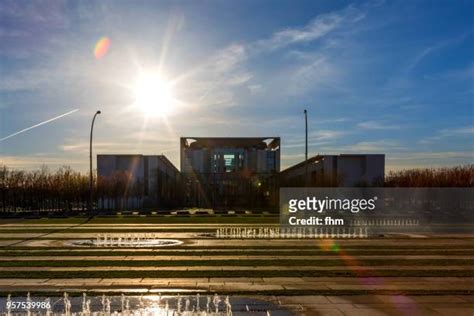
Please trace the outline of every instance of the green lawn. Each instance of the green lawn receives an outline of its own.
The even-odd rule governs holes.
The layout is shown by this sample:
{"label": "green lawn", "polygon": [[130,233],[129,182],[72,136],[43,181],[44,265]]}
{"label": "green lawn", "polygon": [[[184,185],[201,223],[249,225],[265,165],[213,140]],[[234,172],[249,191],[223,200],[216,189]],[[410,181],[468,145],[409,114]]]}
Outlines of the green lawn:
{"label": "green lawn", "polygon": [[0,271],[0,278],[20,278],[39,279],[62,278],[99,278],[103,279],[112,278],[203,278],[256,277],[260,278],[277,277],[383,277],[474,277],[474,270],[434,270],[430,269],[422,270],[400,270],[396,269],[391,270],[369,271],[355,271],[347,269],[343,270],[327,270],[319,271],[301,270],[297,269],[288,271],[268,270],[246,270],[224,271],[210,269],[202,271],[183,271],[179,270],[173,271],[112,271],[108,270],[100,271],[27,271]]}
{"label": "green lawn", "polygon": [[[194,250],[173,251],[163,250],[157,251],[137,250],[115,251],[111,249],[107,250],[94,251],[71,249],[66,249],[61,251],[55,250],[0,250],[0,256],[6,257],[27,256],[35,257],[36,256],[78,256],[82,257],[95,256],[151,256],[156,255],[167,256],[165,255],[174,256],[229,256],[238,255],[261,256],[275,255],[276,253],[269,251],[249,250],[244,252],[231,250],[218,251]],[[351,250],[345,249],[343,254],[358,256],[369,256],[410,255],[474,255],[474,250],[469,249],[461,250],[452,249],[440,250],[394,250],[390,251],[382,250]],[[314,255],[315,256],[331,256],[337,254],[339,251],[332,251],[309,249],[301,249],[295,251],[291,250],[277,251],[278,256],[294,257]]]}
{"label": "green lawn", "polygon": [[82,260],[77,260],[32,260],[10,261],[0,261],[0,267],[90,267],[113,266],[140,267],[179,266],[247,266],[251,267],[262,266],[296,266],[303,270],[305,266],[323,266],[327,267],[334,266],[443,266],[447,265],[462,266],[474,266],[474,259],[406,259],[402,260],[394,259],[354,259],[347,261],[340,259],[269,259],[257,260],[241,258],[243,259],[205,260]]}
{"label": "green lawn", "polygon": [[207,224],[218,224],[222,223],[231,224],[279,224],[279,219],[278,214],[274,215],[252,215],[248,216],[244,215],[234,216],[223,215],[197,216],[116,216],[97,216],[88,221],[88,218],[84,217],[54,218],[48,218],[30,219],[18,220],[18,223],[31,224],[43,224],[47,225],[62,224],[80,224],[84,223],[93,224]]}

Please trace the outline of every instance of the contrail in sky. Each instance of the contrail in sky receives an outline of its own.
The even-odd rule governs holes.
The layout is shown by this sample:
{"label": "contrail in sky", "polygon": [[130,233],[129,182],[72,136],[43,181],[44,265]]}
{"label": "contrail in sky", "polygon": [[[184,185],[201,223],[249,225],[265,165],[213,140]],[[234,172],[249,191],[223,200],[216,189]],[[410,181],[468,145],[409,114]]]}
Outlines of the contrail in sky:
{"label": "contrail in sky", "polygon": [[80,109],[75,109],[73,110],[55,117],[39,123],[21,130],[19,131],[9,135],[2,138],[0,138],[0,142],[10,138],[17,135],[25,132],[35,128],[53,121],[63,117],[71,114],[78,111]]}

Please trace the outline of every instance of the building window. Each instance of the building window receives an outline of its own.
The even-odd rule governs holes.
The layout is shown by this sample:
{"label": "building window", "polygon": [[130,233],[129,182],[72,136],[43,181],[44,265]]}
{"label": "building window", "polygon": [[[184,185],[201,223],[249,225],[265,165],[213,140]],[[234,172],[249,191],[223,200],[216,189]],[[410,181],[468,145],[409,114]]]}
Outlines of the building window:
{"label": "building window", "polygon": [[274,172],[276,168],[275,163],[275,152],[267,152],[267,170],[270,172]]}
{"label": "building window", "polygon": [[225,170],[225,172],[231,172],[235,171],[235,164],[234,159],[235,161],[235,156],[232,154],[224,154]]}

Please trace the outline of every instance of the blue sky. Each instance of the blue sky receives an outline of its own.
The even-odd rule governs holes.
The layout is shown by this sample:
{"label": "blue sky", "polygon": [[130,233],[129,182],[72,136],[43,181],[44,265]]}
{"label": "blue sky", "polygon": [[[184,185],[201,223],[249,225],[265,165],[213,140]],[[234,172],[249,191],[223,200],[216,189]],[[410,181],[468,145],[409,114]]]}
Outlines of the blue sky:
{"label": "blue sky", "polygon": [[[304,159],[304,124],[303,109],[308,108],[310,154],[367,153],[386,153],[386,170],[416,167],[431,167],[474,163],[474,4],[470,1],[261,1],[0,1],[0,138],[75,109],[74,113],[0,142],[0,162],[15,168],[38,168],[43,163],[53,169],[64,164],[86,171],[88,160],[88,143],[90,120],[96,109],[102,110],[95,127],[95,153],[125,153],[166,154],[179,168],[179,136],[282,136],[282,166],[287,167]],[[140,71],[157,71],[174,83],[175,111],[167,117],[147,117],[133,106],[134,98],[131,89]],[[98,60],[94,56],[94,44],[104,35],[110,39],[111,45],[106,55]]]}

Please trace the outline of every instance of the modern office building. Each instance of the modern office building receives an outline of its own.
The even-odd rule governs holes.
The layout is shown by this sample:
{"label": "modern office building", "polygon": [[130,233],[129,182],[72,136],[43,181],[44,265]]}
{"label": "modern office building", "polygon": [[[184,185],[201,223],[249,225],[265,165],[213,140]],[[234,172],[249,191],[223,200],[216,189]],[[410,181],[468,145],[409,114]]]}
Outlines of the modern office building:
{"label": "modern office building", "polygon": [[181,173],[164,155],[142,155],[138,154],[102,155],[97,156],[98,187],[97,191],[99,207],[103,209],[162,208],[170,208],[182,206],[221,209],[278,210],[279,187],[298,187],[309,186],[313,187],[336,186],[345,187],[382,185],[384,180],[385,154],[361,154],[317,155],[280,172],[280,137],[253,137],[227,138],[181,137],[180,142]]}
{"label": "modern office building", "polygon": [[280,167],[280,137],[238,138],[216,138],[182,137],[180,141],[181,167],[185,200],[186,205],[202,207],[225,208],[271,208],[278,204],[278,175]]}
{"label": "modern office building", "polygon": [[178,169],[163,155],[118,154],[108,154],[106,155],[97,155],[98,192],[99,198],[99,204],[103,209],[132,208],[162,207],[164,208],[178,206],[180,201],[180,174]]}
{"label": "modern office building", "polygon": [[310,186],[336,186],[345,187],[382,185],[384,180],[385,158],[385,154],[343,154],[339,155],[319,155],[309,158],[307,162],[307,167],[304,161],[288,168],[284,170],[280,173],[280,185],[283,187],[298,187],[307,185]]}

